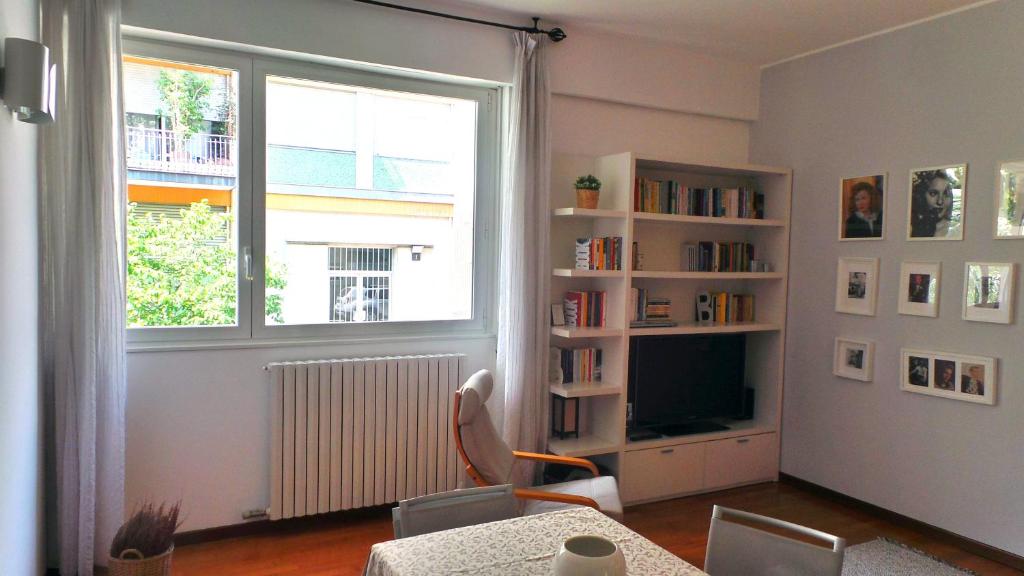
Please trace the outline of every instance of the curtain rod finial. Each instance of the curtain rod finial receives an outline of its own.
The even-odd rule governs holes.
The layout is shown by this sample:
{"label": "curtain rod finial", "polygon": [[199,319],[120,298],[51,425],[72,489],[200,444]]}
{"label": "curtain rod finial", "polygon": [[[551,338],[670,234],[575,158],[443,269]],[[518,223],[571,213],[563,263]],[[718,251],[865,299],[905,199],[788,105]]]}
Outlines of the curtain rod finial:
{"label": "curtain rod finial", "polygon": [[547,32],[549,38],[554,42],[559,42],[563,40],[567,37],[566,33],[560,28],[556,27]]}

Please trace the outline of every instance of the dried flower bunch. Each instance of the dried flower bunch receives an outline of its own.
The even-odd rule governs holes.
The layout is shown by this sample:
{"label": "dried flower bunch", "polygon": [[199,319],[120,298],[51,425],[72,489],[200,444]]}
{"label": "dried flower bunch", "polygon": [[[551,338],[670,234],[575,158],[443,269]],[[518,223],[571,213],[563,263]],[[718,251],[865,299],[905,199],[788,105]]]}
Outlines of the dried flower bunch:
{"label": "dried flower bunch", "polygon": [[144,503],[120,528],[113,539],[110,550],[111,557],[118,558],[126,550],[137,550],[146,558],[160,555],[170,549],[173,544],[173,537],[174,533],[181,523],[179,516],[181,502],[165,507],[164,503],[157,507],[150,503]]}

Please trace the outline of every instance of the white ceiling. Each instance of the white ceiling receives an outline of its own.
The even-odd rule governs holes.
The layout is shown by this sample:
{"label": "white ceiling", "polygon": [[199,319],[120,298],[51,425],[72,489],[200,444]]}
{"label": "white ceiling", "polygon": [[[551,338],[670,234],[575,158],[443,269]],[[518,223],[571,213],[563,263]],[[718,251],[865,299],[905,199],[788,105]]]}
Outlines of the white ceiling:
{"label": "white ceiling", "polygon": [[740,59],[762,65],[772,63],[965,7],[983,2],[976,0],[455,0],[455,2],[503,11],[520,16],[536,16],[562,24],[571,38],[573,26],[678,43],[706,53]]}

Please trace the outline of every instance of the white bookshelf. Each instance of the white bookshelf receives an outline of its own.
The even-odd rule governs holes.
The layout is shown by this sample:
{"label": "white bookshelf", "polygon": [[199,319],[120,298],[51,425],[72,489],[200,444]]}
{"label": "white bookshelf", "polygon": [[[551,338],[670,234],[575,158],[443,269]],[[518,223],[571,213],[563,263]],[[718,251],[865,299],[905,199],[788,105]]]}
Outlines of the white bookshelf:
{"label": "white bookshelf", "polygon": [[[550,393],[580,401],[580,438],[548,438],[550,453],[590,458],[611,469],[618,478],[625,503],[637,503],[778,478],[778,440],[782,398],[792,174],[788,168],[735,164],[710,164],[650,157],[629,152],[601,157],[554,155],[552,160],[551,299],[549,303],[560,302],[568,290],[606,291],[606,328],[551,328],[551,345],[565,348],[596,347],[602,348],[602,382],[586,385],[563,384],[550,386]],[[628,366],[630,338],[637,336],[746,333],[746,383],[757,391],[753,420],[723,422],[730,429],[711,433],[629,442],[626,429]],[[690,187],[753,187],[765,194],[765,219],[712,217],[633,212],[633,188],[636,176],[675,181]],[[772,272],[693,272],[683,269],[684,244],[699,241],[753,243],[757,259],[770,263]],[[755,294],[755,321],[718,324],[699,324],[692,318],[696,294],[703,291]],[[576,237],[622,236],[624,271],[575,270],[572,265]],[[651,295],[671,298],[673,327],[629,328],[630,288],[648,288]],[[598,209],[575,209],[574,179],[587,173],[596,175],[603,183]],[[658,473],[683,475],[693,480],[668,492],[649,483]],[[633,270],[632,242],[638,242],[644,269]]]}

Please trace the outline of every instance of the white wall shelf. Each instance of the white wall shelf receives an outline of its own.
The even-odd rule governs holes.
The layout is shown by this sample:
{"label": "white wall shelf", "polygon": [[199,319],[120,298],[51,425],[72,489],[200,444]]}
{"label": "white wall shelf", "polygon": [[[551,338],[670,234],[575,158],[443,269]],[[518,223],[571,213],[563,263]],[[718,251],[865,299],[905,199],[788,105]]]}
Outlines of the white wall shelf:
{"label": "white wall shelf", "polygon": [[620,384],[612,383],[595,382],[590,384],[582,384],[568,383],[553,385],[550,386],[550,393],[566,398],[576,398],[596,396],[615,395],[621,394],[623,389]]}
{"label": "white wall shelf", "polygon": [[622,449],[622,443],[613,441],[593,435],[582,435],[578,438],[570,438],[562,439],[551,437],[548,441],[548,449],[551,453],[563,456],[582,457],[616,453]]}
{"label": "white wall shelf", "polygon": [[589,209],[570,207],[565,207],[561,208],[555,208],[552,212],[553,216],[560,217],[592,218],[623,219],[626,217],[626,212],[622,210]]}
{"label": "white wall shelf", "polygon": [[[593,347],[602,349],[602,378],[610,383],[587,386],[551,385],[550,394],[579,398],[579,439],[549,439],[549,451],[556,454],[592,458],[616,475],[624,503],[633,504],[778,478],[778,433],[780,429],[788,276],[792,172],[789,168],[735,164],[714,165],[647,157],[628,152],[600,157],[586,157],[555,154],[552,159],[551,300],[541,305],[562,301],[567,290],[582,289],[605,291],[607,324],[620,328],[552,328],[552,345],[564,348]],[[711,335],[718,334],[746,334],[746,386],[756,389],[753,419],[723,421],[729,430],[628,443],[625,415],[629,404],[629,366],[631,337],[669,335]],[[764,219],[712,217],[638,212],[634,210],[634,184],[637,177],[674,181],[689,188],[753,188],[764,194]],[[678,270],[685,257],[684,245],[700,241],[752,243],[756,256],[772,265],[774,272],[694,272]],[[755,296],[755,321],[699,325],[691,320],[696,295],[708,289]],[[571,270],[576,238],[621,236],[623,271]],[[651,296],[667,298],[672,302],[671,316],[680,324],[672,327],[628,328],[633,287],[649,288]],[[603,183],[598,209],[565,208],[574,204],[574,180],[581,174],[595,174]],[[633,270],[634,242],[646,270]],[[665,478],[684,478],[687,482],[668,482]]]}
{"label": "white wall shelf", "polygon": [[729,226],[758,227],[775,227],[782,228],[786,226],[786,221],[779,219],[764,219],[697,216],[640,212],[635,212],[631,215],[635,221],[643,221],[706,225]]}
{"label": "white wall shelf", "polygon": [[714,279],[729,280],[779,280],[785,277],[782,273],[776,272],[702,272],[680,271],[632,271],[632,278],[669,279],[677,279],[686,280],[705,279],[710,280]]}
{"label": "white wall shelf", "polygon": [[552,327],[551,334],[561,338],[595,338],[618,337],[622,336],[623,330],[619,328],[609,328],[605,327],[597,328],[582,327],[578,328],[560,327]]}
{"label": "white wall shelf", "polygon": [[783,326],[773,323],[748,322],[735,322],[731,323],[706,324],[690,323],[681,323],[676,326],[670,327],[635,328],[629,328],[629,336],[670,335],[699,334],[720,334],[780,331]]}
{"label": "white wall shelf", "polygon": [[564,268],[554,268],[552,274],[557,277],[578,278],[624,278],[624,271],[620,270],[595,270]]}

